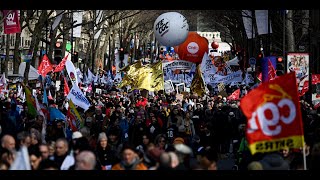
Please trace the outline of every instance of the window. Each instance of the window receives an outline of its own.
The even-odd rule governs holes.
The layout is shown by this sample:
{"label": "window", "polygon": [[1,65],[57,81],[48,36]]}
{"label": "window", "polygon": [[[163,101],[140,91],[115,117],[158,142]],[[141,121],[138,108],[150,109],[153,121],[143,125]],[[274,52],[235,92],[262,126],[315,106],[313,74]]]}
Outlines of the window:
{"label": "window", "polygon": [[210,32],[209,36],[210,38],[212,34]]}
{"label": "window", "polygon": [[28,46],[28,43],[27,45],[28,41],[29,40],[25,40],[25,46]]}
{"label": "window", "polygon": [[13,35],[10,35],[10,45],[13,46],[14,46],[14,39]]}
{"label": "window", "polygon": [[4,47],[6,42],[5,39],[6,39],[4,34],[2,37],[2,44]]}
{"label": "window", "polygon": [[21,39],[21,47],[25,46],[24,45],[24,37],[21,37],[22,41]]}

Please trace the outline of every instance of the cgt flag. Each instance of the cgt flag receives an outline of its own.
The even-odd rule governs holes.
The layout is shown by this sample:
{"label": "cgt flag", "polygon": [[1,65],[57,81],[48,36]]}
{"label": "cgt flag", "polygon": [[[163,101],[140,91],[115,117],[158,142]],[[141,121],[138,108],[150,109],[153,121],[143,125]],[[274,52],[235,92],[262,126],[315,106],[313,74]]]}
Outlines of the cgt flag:
{"label": "cgt flag", "polygon": [[48,56],[45,54],[43,57],[43,58],[38,68],[38,73],[44,77],[46,77],[47,73],[50,73],[48,72],[53,71],[53,67],[49,60]]}
{"label": "cgt flag", "polygon": [[3,10],[3,16],[6,17],[4,21],[4,34],[21,33],[21,29],[18,15],[18,10]]}
{"label": "cgt flag", "polygon": [[287,147],[290,148],[299,148],[303,147],[304,141],[304,136],[301,113],[295,73],[293,72],[279,77],[271,81],[263,83],[255,89],[249,92],[246,96],[242,98],[240,107],[248,120],[246,134],[251,154],[277,151]]}
{"label": "cgt flag", "polygon": [[240,89],[238,89],[234,91],[231,95],[227,97],[227,100],[239,100],[240,96]]}

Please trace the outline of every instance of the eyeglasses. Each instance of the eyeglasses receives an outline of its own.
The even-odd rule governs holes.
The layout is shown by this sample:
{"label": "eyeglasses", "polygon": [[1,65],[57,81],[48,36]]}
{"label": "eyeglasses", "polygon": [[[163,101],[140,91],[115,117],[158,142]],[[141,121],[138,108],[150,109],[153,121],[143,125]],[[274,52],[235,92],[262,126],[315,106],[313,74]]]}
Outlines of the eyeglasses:
{"label": "eyeglasses", "polygon": [[165,140],[161,140],[158,142],[167,142]]}

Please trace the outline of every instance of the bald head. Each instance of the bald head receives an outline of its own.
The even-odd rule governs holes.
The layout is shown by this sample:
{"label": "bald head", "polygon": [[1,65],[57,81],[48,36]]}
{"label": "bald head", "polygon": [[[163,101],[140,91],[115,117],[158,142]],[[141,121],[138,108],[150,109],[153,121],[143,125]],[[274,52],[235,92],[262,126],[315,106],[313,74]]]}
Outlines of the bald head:
{"label": "bald head", "polygon": [[160,156],[160,166],[164,168],[170,168],[171,166],[171,161],[170,157],[168,153],[162,153]]}
{"label": "bald head", "polygon": [[14,138],[13,137],[13,136],[6,134],[8,135],[4,135],[1,140],[1,144],[2,148],[4,148],[10,150],[15,150],[15,145],[16,143]]}
{"label": "bald head", "polygon": [[84,150],[85,151],[81,151],[76,157],[75,168],[75,170],[94,170],[96,165],[96,157],[94,153],[93,152]]}

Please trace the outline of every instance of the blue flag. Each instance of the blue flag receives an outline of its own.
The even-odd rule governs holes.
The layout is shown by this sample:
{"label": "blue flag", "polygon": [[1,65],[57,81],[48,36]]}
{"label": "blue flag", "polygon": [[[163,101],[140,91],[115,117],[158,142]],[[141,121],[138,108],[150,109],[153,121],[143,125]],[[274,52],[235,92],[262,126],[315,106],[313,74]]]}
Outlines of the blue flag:
{"label": "blue flag", "polygon": [[48,99],[46,89],[44,89],[43,94],[43,98],[42,103],[47,105],[48,107]]}
{"label": "blue flag", "polygon": [[66,118],[65,115],[58,109],[53,107],[50,107],[49,109],[50,117],[50,121],[59,120],[64,120],[65,122]]}

